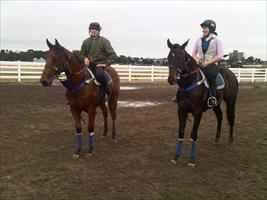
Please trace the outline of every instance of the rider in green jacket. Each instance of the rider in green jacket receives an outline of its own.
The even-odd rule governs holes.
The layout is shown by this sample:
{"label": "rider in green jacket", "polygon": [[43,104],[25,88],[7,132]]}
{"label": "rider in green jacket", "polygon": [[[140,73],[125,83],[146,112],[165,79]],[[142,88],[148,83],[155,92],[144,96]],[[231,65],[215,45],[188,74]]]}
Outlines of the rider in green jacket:
{"label": "rider in green jacket", "polygon": [[83,61],[85,65],[86,66],[90,68],[96,76],[96,78],[101,84],[103,92],[104,99],[105,101],[110,94],[110,91],[108,86],[108,82],[106,77],[104,74],[104,69],[106,66],[110,66],[112,64],[116,61],[117,56],[108,39],[99,35],[100,33],[101,27],[99,23],[95,22],[94,22],[89,25],[89,31],[90,37],[83,41],[81,48],[80,55],[80,57]]}

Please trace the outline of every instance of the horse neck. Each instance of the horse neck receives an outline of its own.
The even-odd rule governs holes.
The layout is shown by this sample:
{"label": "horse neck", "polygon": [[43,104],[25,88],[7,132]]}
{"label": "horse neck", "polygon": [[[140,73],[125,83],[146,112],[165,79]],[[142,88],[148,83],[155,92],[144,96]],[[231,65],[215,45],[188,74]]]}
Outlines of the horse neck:
{"label": "horse neck", "polygon": [[69,63],[69,66],[71,70],[71,73],[72,75],[78,72],[82,69],[82,65],[77,61],[76,62],[76,57],[75,60],[72,58]]}
{"label": "horse neck", "polygon": [[189,85],[195,82],[197,77],[197,73],[196,70],[199,69],[199,66],[191,56],[187,53],[188,58],[189,60],[187,62],[187,66],[189,70],[189,73],[193,73],[187,78],[186,83],[188,85]]}
{"label": "horse neck", "polygon": [[77,85],[75,84],[80,84],[84,76],[84,73],[78,73],[83,67],[78,59],[72,54],[71,53],[71,58],[69,62],[70,74],[68,75],[68,79],[70,80],[72,84]]}
{"label": "horse neck", "polygon": [[190,71],[191,72],[192,72],[200,68],[200,67],[193,58],[194,57],[191,57],[186,51],[186,55],[189,60],[187,62],[188,67]]}

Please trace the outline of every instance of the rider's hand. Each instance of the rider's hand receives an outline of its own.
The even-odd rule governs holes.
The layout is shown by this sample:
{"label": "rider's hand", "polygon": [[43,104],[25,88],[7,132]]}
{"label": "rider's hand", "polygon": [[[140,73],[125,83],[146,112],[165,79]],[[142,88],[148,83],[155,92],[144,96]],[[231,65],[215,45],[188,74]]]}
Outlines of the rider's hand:
{"label": "rider's hand", "polygon": [[102,68],[106,67],[106,64],[98,64],[95,66],[100,67],[104,67]]}
{"label": "rider's hand", "polygon": [[201,62],[200,65],[201,68],[203,68],[207,67],[207,63],[203,62]]}
{"label": "rider's hand", "polygon": [[90,62],[89,58],[85,57],[84,60],[84,64],[87,68],[90,64]]}
{"label": "rider's hand", "polygon": [[201,68],[205,68],[207,66],[204,61],[203,59],[199,59],[198,61],[198,65],[199,64]]}

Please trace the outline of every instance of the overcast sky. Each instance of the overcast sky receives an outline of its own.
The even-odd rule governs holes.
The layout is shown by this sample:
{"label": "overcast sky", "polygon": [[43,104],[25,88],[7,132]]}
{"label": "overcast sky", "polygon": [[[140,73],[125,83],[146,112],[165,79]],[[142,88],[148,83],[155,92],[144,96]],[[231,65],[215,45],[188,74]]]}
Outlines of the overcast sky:
{"label": "overcast sky", "polygon": [[88,37],[88,26],[90,22],[95,21],[99,22],[103,28],[100,34],[109,39],[118,55],[161,58],[167,56],[168,50],[166,41],[169,37],[172,42],[183,43],[189,38],[190,40],[187,50],[191,53],[193,44],[198,37],[202,35],[200,24],[203,20],[211,18],[215,20],[217,24],[217,31],[223,42],[225,54],[235,49],[245,52],[245,57],[252,56],[266,60],[266,51],[267,47],[266,40],[266,1],[1,1],[1,49],[20,50],[26,50],[30,49],[41,50],[47,50],[45,39],[47,38],[53,42],[55,37],[65,47],[70,50],[79,49],[83,40]]}

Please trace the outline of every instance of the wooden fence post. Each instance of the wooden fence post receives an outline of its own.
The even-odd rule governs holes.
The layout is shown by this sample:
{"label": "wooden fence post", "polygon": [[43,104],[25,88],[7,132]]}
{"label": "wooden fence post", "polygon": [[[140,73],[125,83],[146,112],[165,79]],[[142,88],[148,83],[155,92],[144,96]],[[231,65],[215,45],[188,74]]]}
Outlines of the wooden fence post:
{"label": "wooden fence post", "polygon": [[252,71],[252,82],[256,81],[255,80],[254,76],[255,78],[255,68],[253,68]]}
{"label": "wooden fence post", "polygon": [[152,65],[151,68],[151,82],[155,81],[154,80],[154,65]]}
{"label": "wooden fence post", "polygon": [[131,74],[132,70],[132,67],[130,63],[129,68],[129,74],[128,72],[129,76],[128,78],[129,82],[131,82],[131,76],[132,72]]}
{"label": "wooden fence post", "polygon": [[19,59],[17,63],[18,69],[18,82],[21,82],[21,62]]}
{"label": "wooden fence post", "polygon": [[267,67],[265,70],[265,82],[267,82]]}
{"label": "wooden fence post", "polygon": [[240,68],[238,68],[238,82],[240,83],[241,78],[240,75],[241,75]]}

